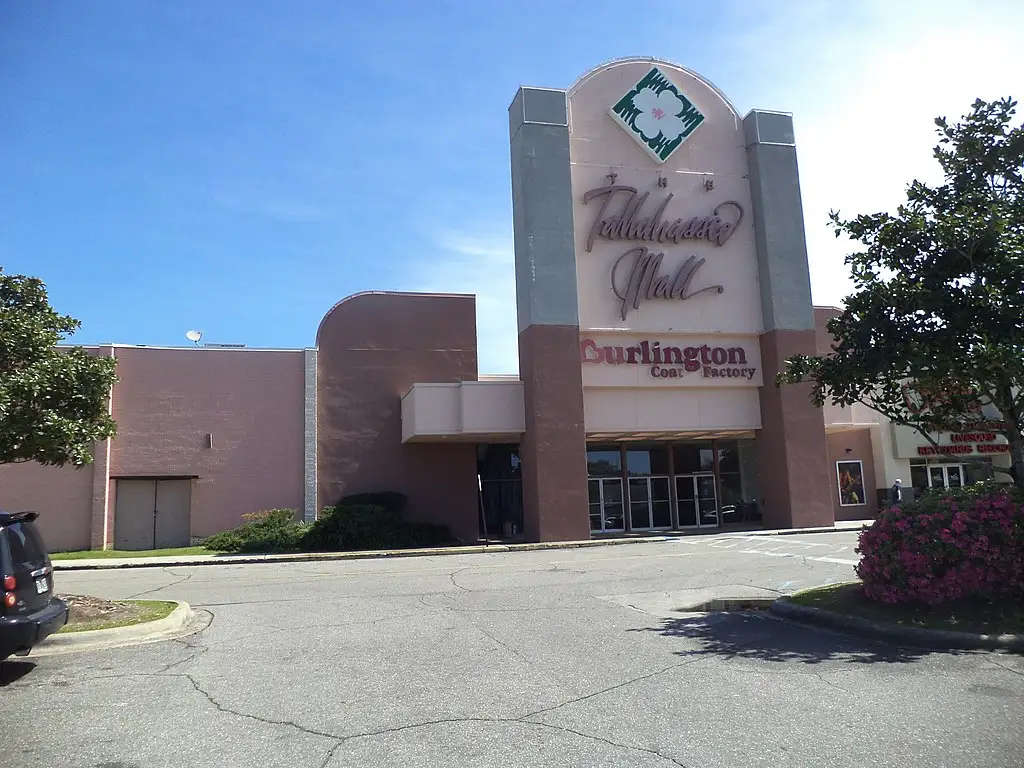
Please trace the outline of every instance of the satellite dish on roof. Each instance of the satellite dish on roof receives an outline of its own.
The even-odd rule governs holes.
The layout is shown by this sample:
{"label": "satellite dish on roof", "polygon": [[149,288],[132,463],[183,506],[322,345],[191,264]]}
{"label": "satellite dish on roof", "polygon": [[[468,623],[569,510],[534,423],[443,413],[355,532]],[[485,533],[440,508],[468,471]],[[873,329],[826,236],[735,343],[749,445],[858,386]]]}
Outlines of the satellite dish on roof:
{"label": "satellite dish on roof", "polygon": [[188,330],[185,335],[188,340],[198,345],[199,341],[201,340],[203,335],[202,331],[196,330]]}

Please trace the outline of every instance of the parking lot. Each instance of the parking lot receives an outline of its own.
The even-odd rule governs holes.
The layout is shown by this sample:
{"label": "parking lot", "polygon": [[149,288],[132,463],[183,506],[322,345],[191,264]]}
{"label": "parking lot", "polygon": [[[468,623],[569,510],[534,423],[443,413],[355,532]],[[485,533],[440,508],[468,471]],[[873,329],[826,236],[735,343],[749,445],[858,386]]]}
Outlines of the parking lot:
{"label": "parking lot", "polygon": [[779,766],[984,766],[1018,768],[1024,761],[1024,656],[896,649],[777,620],[762,612],[701,614],[687,609],[715,597],[768,596],[853,578],[855,533],[784,536],[720,535],[585,549],[372,560],[60,572],[57,591],[114,598],[176,598],[192,603],[208,627],[186,638],[123,648],[18,660],[3,667],[0,703],[5,733],[2,764],[6,767],[144,768],[250,766],[559,766],[685,766],[689,768]]}

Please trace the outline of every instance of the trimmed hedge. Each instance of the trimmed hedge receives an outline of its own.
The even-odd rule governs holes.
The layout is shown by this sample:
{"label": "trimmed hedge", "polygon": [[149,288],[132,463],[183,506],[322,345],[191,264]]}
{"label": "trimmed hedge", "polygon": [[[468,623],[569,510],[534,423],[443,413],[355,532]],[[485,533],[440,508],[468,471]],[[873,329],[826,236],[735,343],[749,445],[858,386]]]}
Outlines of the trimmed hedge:
{"label": "trimmed hedge", "polygon": [[334,507],[345,506],[360,506],[369,505],[381,507],[389,513],[399,516],[404,512],[408,499],[406,495],[400,492],[392,491],[380,491],[376,492],[367,492],[354,494],[343,497]]}
{"label": "trimmed hedge", "polygon": [[857,551],[862,557],[856,569],[868,597],[886,603],[918,602],[934,605],[967,597],[983,599],[1011,598],[1024,600],[1024,496],[1015,488],[986,483],[955,490],[926,494],[920,499],[882,510],[874,523],[861,532]]}
{"label": "trimmed hedge", "polygon": [[275,553],[290,552],[298,550],[301,539],[309,526],[296,521],[296,511],[289,509],[276,509],[243,515],[244,523],[237,527],[211,536],[203,541],[203,546],[210,550],[234,553]]}
{"label": "trimmed hedge", "polygon": [[446,526],[404,522],[401,516],[408,498],[399,492],[377,492],[351,495],[335,506],[324,509],[314,524],[299,523],[295,510],[283,509],[265,511],[243,516],[243,525],[207,538],[202,545],[209,550],[234,553],[276,553],[300,551],[316,552],[411,548],[448,545],[455,542]]}
{"label": "trimmed hedge", "polygon": [[303,551],[346,551],[409,548],[444,545],[453,542],[450,533],[445,526],[405,523],[396,512],[379,505],[367,504],[354,504],[325,508],[303,537],[300,546]]}

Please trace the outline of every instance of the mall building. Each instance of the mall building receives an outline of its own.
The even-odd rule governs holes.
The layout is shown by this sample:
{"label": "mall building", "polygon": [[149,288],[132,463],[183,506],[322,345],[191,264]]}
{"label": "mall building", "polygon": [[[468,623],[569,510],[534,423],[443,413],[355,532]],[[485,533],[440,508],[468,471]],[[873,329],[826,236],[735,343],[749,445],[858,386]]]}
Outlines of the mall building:
{"label": "mall building", "polygon": [[872,517],[887,488],[898,478],[918,489],[969,483],[1009,464],[1005,439],[988,433],[933,435],[939,446],[860,407],[815,409],[806,386],[776,388],[774,378],[791,354],[827,354],[832,344],[824,326],[833,309],[812,307],[793,123],[786,113],[755,110],[742,117],[722,93],[697,73],[654,58],[610,61],[583,75],[569,90],[521,87],[509,107],[520,376],[487,376],[478,372],[475,298],[469,295],[368,292],[342,299],[322,317],[313,349],[278,350],[195,346],[172,348],[107,344],[91,351],[116,358],[119,379],[109,398],[118,437],[95,445],[93,464],[80,468],[0,466],[0,509],[38,509],[45,538],[53,550],[108,547],[144,549],[181,546],[239,523],[243,514],[270,508],[294,508],[306,521],[347,494],[398,490],[409,496],[409,519],[445,524],[460,542],[509,538],[551,542],[642,531],[715,529],[724,526],[807,527]]}

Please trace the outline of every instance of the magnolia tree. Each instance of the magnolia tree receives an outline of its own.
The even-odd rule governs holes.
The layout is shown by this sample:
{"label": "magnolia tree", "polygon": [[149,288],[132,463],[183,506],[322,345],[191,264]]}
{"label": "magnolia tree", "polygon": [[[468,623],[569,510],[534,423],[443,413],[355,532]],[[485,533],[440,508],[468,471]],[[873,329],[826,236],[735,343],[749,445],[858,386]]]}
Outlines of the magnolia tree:
{"label": "magnolia tree", "polygon": [[854,290],[841,313],[827,323],[834,340],[831,356],[792,356],[777,383],[811,382],[814,403],[864,404],[897,423],[915,428],[934,444],[933,432],[983,429],[1005,435],[1010,446],[1012,479],[1024,488],[1024,174],[1024,125],[1013,125],[1017,103],[1009,98],[988,103],[978,99],[958,124],[936,119],[939,142],[933,152],[944,173],[944,182],[934,186],[914,180],[896,214],[878,213],[843,220],[837,212],[829,214],[838,238],[843,233],[863,247],[845,258],[852,271]]}
{"label": "magnolia tree", "polygon": [[52,466],[81,465],[92,461],[91,448],[94,441],[115,435],[115,425],[107,410],[111,388],[116,379],[114,358],[93,356],[80,347],[56,347],[80,327],[79,321],[59,314],[50,306],[44,284],[37,278],[5,274],[0,268],[0,464],[33,461]]}

